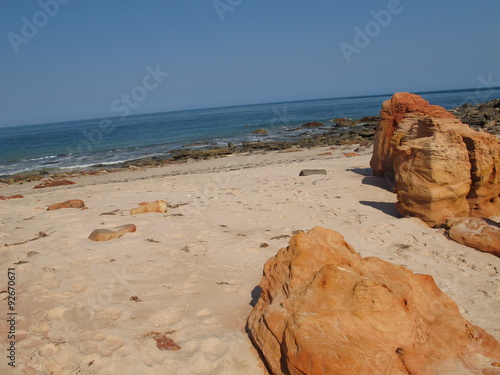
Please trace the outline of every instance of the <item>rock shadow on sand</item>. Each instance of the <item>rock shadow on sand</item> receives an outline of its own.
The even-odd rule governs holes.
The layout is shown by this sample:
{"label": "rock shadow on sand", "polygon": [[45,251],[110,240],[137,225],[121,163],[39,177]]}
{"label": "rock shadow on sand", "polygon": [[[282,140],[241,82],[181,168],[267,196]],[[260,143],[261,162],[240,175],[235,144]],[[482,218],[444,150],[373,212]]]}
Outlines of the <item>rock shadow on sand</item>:
{"label": "rock shadow on sand", "polygon": [[389,202],[363,201],[360,201],[359,203],[363,205],[371,207],[379,210],[390,216],[397,218],[400,218],[401,216],[397,210],[396,211],[395,203]]}
{"label": "rock shadow on sand", "polygon": [[252,290],[251,295],[252,299],[250,303],[250,304],[254,308],[257,303],[257,302],[260,297],[262,290],[260,286],[257,286]]}
{"label": "rock shadow on sand", "polygon": [[374,176],[371,168],[351,168],[353,169],[348,169],[348,171],[364,176],[362,183],[364,185],[368,185],[380,188],[388,191],[393,192],[393,191],[388,183],[386,178],[382,177]]}

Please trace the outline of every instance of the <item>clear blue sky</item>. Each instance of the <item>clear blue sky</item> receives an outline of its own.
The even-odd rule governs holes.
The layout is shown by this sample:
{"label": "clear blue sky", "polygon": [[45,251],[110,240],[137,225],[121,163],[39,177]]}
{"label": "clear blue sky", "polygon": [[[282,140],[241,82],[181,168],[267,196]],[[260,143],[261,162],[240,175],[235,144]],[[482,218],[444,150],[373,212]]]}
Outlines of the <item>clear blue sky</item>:
{"label": "clear blue sky", "polygon": [[[397,6],[397,0],[219,0],[219,14],[212,0],[105,0],[59,0],[30,1],[26,0],[1,0],[0,8],[0,126],[7,126],[114,116],[110,105],[135,89],[136,99],[145,93],[147,97],[128,109],[134,114],[206,107],[409,91],[421,91],[475,87],[479,85],[478,77],[492,77],[500,86],[500,21],[500,2],[483,0],[401,0]],[[153,88],[154,81],[146,80],[149,90],[140,87],[147,73],[146,66],[171,74]],[[378,12],[392,6],[391,20],[377,28],[372,11]],[[355,26],[364,31],[367,27],[373,36],[369,43],[355,42]],[[358,49],[347,62],[340,43],[346,43]],[[39,24],[35,31],[26,26],[26,21]],[[46,3],[49,11],[43,9],[40,3]]]}

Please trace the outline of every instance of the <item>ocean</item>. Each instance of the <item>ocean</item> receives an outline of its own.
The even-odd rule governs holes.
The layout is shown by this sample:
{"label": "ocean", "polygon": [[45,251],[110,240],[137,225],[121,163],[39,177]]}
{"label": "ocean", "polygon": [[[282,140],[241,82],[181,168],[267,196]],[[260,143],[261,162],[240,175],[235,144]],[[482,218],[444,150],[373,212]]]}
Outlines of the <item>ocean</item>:
{"label": "ocean", "polygon": [[[105,118],[0,128],[0,177],[21,173],[54,172],[75,169],[89,169],[96,166],[112,167],[127,161],[148,157],[168,158],[172,151],[187,145],[191,148],[225,146],[230,142],[237,144],[242,142],[259,140],[268,141],[284,140],[294,132],[286,132],[310,121],[328,123],[331,119],[343,117],[354,119],[378,114],[383,101],[389,99],[390,95],[371,96],[300,101],[190,110],[109,118]],[[500,97],[500,88],[482,90],[462,90],[418,93],[432,103],[451,109],[467,102],[475,104]],[[253,133],[260,128],[268,130],[268,137],[264,138]]]}

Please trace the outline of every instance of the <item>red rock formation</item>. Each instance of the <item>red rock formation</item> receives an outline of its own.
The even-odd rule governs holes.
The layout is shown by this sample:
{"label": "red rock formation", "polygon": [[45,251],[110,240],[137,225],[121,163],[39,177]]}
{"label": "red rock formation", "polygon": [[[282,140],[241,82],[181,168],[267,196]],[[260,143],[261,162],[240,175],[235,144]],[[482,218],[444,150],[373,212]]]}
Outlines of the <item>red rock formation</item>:
{"label": "red rock formation", "polygon": [[149,202],[143,202],[139,203],[140,207],[132,209],[131,211],[131,215],[147,213],[153,212],[164,213],[167,211],[167,205],[165,201],[163,200],[157,200],[159,201]]}
{"label": "red rock formation", "polygon": [[474,248],[481,251],[490,253],[500,257],[500,224],[494,223],[493,222],[489,223],[485,220],[481,218],[455,218],[451,219],[448,219],[447,224],[450,228],[448,232],[449,237],[455,241],[467,246]]}
{"label": "red rock formation", "polygon": [[432,226],[444,224],[447,217],[464,217],[469,215],[481,217],[488,217],[500,214],[500,140],[490,134],[475,131],[455,118],[442,107],[433,106],[416,95],[405,93],[398,93],[389,101],[384,102],[379,125],[377,129],[373,156],[370,163],[375,175],[395,174],[395,189],[398,194],[397,209],[403,215],[416,216]]}
{"label": "red rock formation", "polygon": [[391,140],[401,121],[407,113],[419,113],[428,115],[435,118],[446,118],[455,119],[453,115],[440,106],[428,104],[430,103],[416,94],[402,92],[400,93],[395,93],[392,98],[384,102],[380,114],[381,118],[374,137],[374,150],[370,165],[373,170],[374,175],[382,177],[385,171],[392,172],[393,168],[392,159],[393,161],[393,146],[391,146]]}
{"label": "red rock formation", "polygon": [[47,211],[58,210],[64,208],[83,208],[85,207],[85,203],[81,200],[76,199],[74,200],[70,200],[58,203],[51,205],[47,208]]}
{"label": "red rock formation", "polygon": [[34,189],[44,188],[51,187],[66,185],[76,184],[76,183],[71,181],[62,179],[63,180],[49,180],[42,182],[42,183],[35,186]]}
{"label": "red rock formation", "polygon": [[24,196],[22,195],[15,195],[11,196],[0,196],[0,200],[6,200],[17,199],[24,198]]}
{"label": "red rock formation", "polygon": [[407,127],[407,133],[395,133],[394,139],[401,135],[397,146],[393,152],[393,164],[395,171],[395,188],[398,198],[396,207],[403,216],[408,215],[420,218],[431,226],[445,223],[448,217],[465,217],[469,215],[469,206],[467,199],[471,183],[471,167],[467,149],[460,135],[451,129],[454,122],[459,120],[435,119],[419,114],[409,114],[400,123],[403,128]]}
{"label": "red rock formation", "polygon": [[92,241],[108,241],[114,239],[120,238],[127,233],[134,232],[136,231],[136,226],[132,224],[127,224],[129,225],[124,225],[111,230],[105,229],[97,229],[92,232],[89,237]]}
{"label": "red rock formation", "polygon": [[415,274],[407,269],[376,258],[363,258],[336,232],[317,227],[307,233],[300,233],[291,238],[289,247],[282,249],[264,265],[264,276],[260,284],[262,293],[248,319],[248,326],[253,341],[262,353],[273,375],[283,374],[298,375],[328,374],[345,375],[359,374],[382,375],[416,374],[422,375],[465,374],[498,374],[499,369],[491,365],[500,359],[500,344],[482,329],[468,322],[461,316],[455,303],[437,287],[431,276]]}

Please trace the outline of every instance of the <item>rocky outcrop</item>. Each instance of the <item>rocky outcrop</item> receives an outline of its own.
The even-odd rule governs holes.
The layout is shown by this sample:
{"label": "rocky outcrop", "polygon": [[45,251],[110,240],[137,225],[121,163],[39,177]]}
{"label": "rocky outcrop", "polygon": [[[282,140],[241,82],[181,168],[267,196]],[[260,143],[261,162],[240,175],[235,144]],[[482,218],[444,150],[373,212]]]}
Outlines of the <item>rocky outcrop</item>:
{"label": "rocky outcrop", "polygon": [[401,92],[393,95],[391,99],[383,102],[380,114],[380,121],[377,127],[374,139],[374,150],[370,165],[375,176],[383,176],[385,172],[393,172],[393,156],[394,146],[393,137],[396,130],[399,130],[399,124],[403,119],[407,113],[419,113],[427,115],[434,118],[444,118],[455,119],[453,115],[440,106],[428,104],[429,102],[417,95],[408,93]]}
{"label": "rocky outcrop", "polygon": [[139,207],[132,209],[130,213],[133,215],[147,213],[155,212],[160,213],[165,213],[167,210],[167,206],[166,201],[162,200],[157,200],[159,201],[149,202],[143,202],[139,203]]}
{"label": "rocky outcrop", "polygon": [[302,125],[301,124],[301,128],[313,128],[324,127],[324,124],[323,124],[319,122],[314,121],[306,123]]}
{"label": "rocky outcrop", "polygon": [[398,93],[389,101],[384,102],[381,119],[376,133],[373,156],[370,163],[375,175],[395,175],[395,189],[398,195],[397,209],[403,215],[416,216],[432,226],[444,224],[447,217],[464,217],[468,216],[487,217],[500,213],[500,140],[490,134],[475,131],[455,118],[442,107],[432,105],[416,95],[405,93]]}
{"label": "rocky outcrop", "polygon": [[85,208],[85,203],[81,200],[75,199],[73,200],[69,200],[51,205],[47,208],[47,211],[60,210],[58,209],[67,208]]}
{"label": "rocky outcrop", "polygon": [[393,138],[398,139],[397,146],[392,152],[392,161],[395,171],[395,189],[397,193],[397,198],[396,208],[403,216],[408,215],[420,218],[431,226],[445,223],[448,217],[465,217],[469,215],[470,208],[467,199],[471,184],[471,168],[467,148],[459,134],[445,129],[458,120],[436,119],[420,114],[409,114],[400,123],[402,127],[407,129],[406,134],[399,130]]}
{"label": "rocky outcrop", "polygon": [[310,375],[329,374],[344,375],[361,374],[384,375],[414,374],[425,375],[460,374],[498,374],[499,369],[494,367],[500,360],[500,344],[482,329],[468,322],[461,316],[455,303],[437,287],[431,276],[415,274],[407,269],[376,258],[363,258],[336,232],[317,227],[307,233],[300,233],[291,238],[289,247],[282,249],[264,265],[264,278],[260,282],[261,294],[248,319],[248,327],[253,341],[262,354],[272,374]]}
{"label": "rocky outcrop", "polygon": [[500,257],[500,224],[480,218],[451,218],[453,219],[448,219],[446,224],[449,229],[448,232],[448,236],[455,241],[467,246],[472,247],[483,252],[487,252]]}
{"label": "rocky outcrop", "polygon": [[500,99],[496,99],[487,102],[474,105],[466,103],[460,107],[456,108],[450,110],[456,117],[476,130],[483,130],[496,135],[500,134]]}
{"label": "rocky outcrop", "polygon": [[49,180],[42,182],[42,183],[35,186],[34,189],[44,188],[51,187],[76,184],[75,182],[63,179],[59,179],[61,180]]}
{"label": "rocky outcrop", "polygon": [[127,233],[136,232],[136,226],[132,224],[128,224],[112,229],[97,229],[92,232],[89,237],[92,241],[108,241],[114,239],[120,238]]}
{"label": "rocky outcrop", "polygon": [[6,200],[17,199],[24,198],[24,196],[22,195],[15,195],[11,196],[0,196],[0,200]]}

